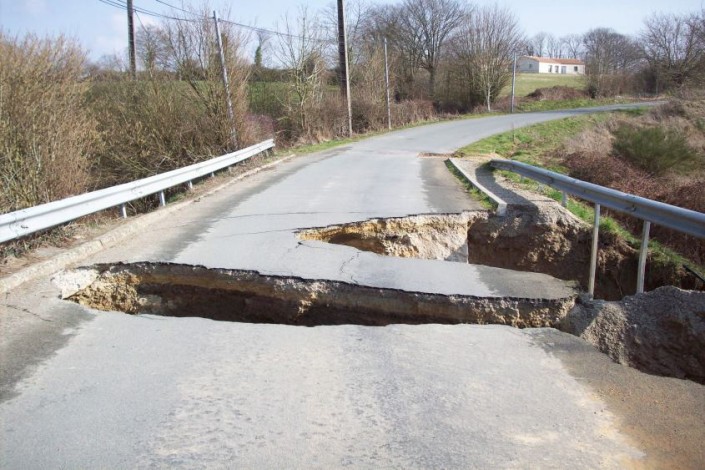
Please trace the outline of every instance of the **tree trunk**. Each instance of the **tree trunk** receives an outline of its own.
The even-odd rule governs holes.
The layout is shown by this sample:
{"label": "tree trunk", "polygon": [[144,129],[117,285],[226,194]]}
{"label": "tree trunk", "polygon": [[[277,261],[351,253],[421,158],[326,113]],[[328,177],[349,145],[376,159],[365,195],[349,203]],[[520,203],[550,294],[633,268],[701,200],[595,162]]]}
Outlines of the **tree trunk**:
{"label": "tree trunk", "polygon": [[429,70],[429,97],[433,102],[434,100],[435,85],[436,75],[436,71],[435,67],[429,67],[428,72]]}
{"label": "tree trunk", "polygon": [[491,112],[491,85],[488,85],[486,91],[486,100],[487,108],[488,112]]}

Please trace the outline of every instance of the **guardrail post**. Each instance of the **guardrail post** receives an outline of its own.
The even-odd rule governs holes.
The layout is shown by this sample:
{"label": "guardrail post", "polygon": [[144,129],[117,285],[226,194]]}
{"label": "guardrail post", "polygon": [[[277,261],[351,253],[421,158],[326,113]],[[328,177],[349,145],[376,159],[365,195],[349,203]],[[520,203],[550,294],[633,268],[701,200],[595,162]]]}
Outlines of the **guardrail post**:
{"label": "guardrail post", "polygon": [[645,273],[645,269],[648,252],[649,235],[651,222],[647,221],[644,221],[643,226],[642,235],[638,265],[637,282],[636,293],[644,293]]}
{"label": "guardrail post", "polygon": [[165,194],[164,191],[160,191],[159,194],[160,206],[166,206]]}
{"label": "guardrail post", "polygon": [[192,181],[188,181],[187,185],[189,190],[193,190],[193,183]]}
{"label": "guardrail post", "polygon": [[590,265],[589,282],[588,293],[592,299],[594,295],[595,282],[597,263],[598,241],[599,235],[600,209],[602,208],[596,202],[594,212],[594,222]]}
{"label": "guardrail post", "polygon": [[215,173],[213,172],[211,172],[210,175],[211,178],[214,178],[215,177]]}
{"label": "guardrail post", "polygon": [[123,204],[121,206],[121,216],[126,219],[128,217],[127,212],[126,206],[127,205]]}
{"label": "guardrail post", "polygon": [[567,194],[564,190],[560,193],[562,194],[561,203],[562,207],[566,208],[567,207],[567,203],[568,197],[567,199]]}

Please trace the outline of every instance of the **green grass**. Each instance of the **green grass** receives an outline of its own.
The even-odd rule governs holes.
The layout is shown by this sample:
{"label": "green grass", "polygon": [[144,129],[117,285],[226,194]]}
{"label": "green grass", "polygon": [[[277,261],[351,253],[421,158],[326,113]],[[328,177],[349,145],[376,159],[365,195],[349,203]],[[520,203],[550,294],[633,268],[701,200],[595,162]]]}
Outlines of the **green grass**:
{"label": "green grass", "polygon": [[311,144],[305,144],[286,148],[281,152],[290,153],[305,154],[322,151],[337,147],[343,145],[356,142],[372,137],[400,130],[424,126],[438,123],[447,120],[469,119],[476,117],[485,117],[485,115],[462,115],[457,117],[447,118],[437,118],[419,121],[391,129],[393,130],[385,129],[371,131],[360,134],[356,134],[352,137],[338,138],[327,141]]}
{"label": "green grass", "polygon": [[605,98],[599,99],[581,98],[579,99],[554,100],[526,101],[517,105],[516,109],[521,112],[533,112],[557,110],[562,109],[585,108],[608,105],[630,103],[636,100],[628,98]]}
{"label": "green grass", "polygon": [[[577,135],[584,130],[608,119],[612,113],[600,113],[592,115],[576,117],[543,123],[496,135],[464,147],[457,152],[458,156],[462,156],[494,153],[506,158],[542,167],[560,173],[566,173],[566,169],[549,156],[567,139]],[[525,189],[540,193],[560,202],[562,198],[562,193],[552,188],[524,178],[512,172],[495,169],[505,178],[518,184]],[[652,262],[668,265],[694,264],[677,253],[654,240],[649,241]],[[600,220],[600,230],[617,236],[623,239],[634,248],[640,248],[640,239],[620,225],[615,219],[603,215]],[[592,224],[594,219],[594,209],[591,203],[586,203],[569,198],[566,206],[569,211],[585,222]],[[635,111],[626,111],[633,114]]]}
{"label": "green grass", "polygon": [[448,169],[462,185],[472,198],[480,202],[483,207],[492,210],[497,208],[497,204],[484,193],[480,191],[467,180],[463,174],[459,172],[457,168],[448,159],[444,162]]}
{"label": "green grass", "polygon": [[610,113],[596,113],[593,114],[546,122],[495,135],[469,145],[458,150],[457,154],[461,156],[496,153],[504,158],[509,158],[531,164],[545,165],[550,162],[545,157],[567,139],[575,136],[584,130],[608,119]]}
{"label": "green grass", "polygon": [[[518,73],[516,81],[515,96],[520,97],[526,96],[539,88],[549,88],[555,86],[564,86],[577,89],[585,89],[584,77],[579,75],[571,75],[527,73]],[[500,96],[511,96],[511,81],[508,86],[500,92]]]}
{"label": "green grass", "polygon": [[[662,245],[657,240],[649,239],[650,263],[664,265],[681,265],[686,264],[702,271],[703,267],[696,265],[671,249]],[[532,180],[523,178],[515,173],[503,170],[495,170],[502,176],[528,190],[536,192],[551,198],[560,203],[562,199],[562,192],[552,188],[538,183]],[[640,249],[641,240],[622,226],[618,221],[601,213],[600,222],[600,232],[612,234],[622,239],[634,249]],[[566,207],[569,211],[587,224],[592,225],[594,220],[594,206],[590,203],[580,201],[569,197]]]}

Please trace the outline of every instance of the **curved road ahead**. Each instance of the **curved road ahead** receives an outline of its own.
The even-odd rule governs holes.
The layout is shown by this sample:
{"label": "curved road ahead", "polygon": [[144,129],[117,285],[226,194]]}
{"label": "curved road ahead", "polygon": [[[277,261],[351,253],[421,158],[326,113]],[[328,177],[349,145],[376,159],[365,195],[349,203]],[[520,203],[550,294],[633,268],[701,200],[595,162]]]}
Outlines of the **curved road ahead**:
{"label": "curved road ahead", "polygon": [[[645,447],[620,427],[620,416],[591,387],[591,379],[610,373],[626,389],[638,374],[612,363],[577,339],[549,329],[521,330],[498,326],[393,325],[388,327],[332,326],[310,328],[97,312],[59,300],[57,288],[47,279],[36,280],[6,294],[2,301],[0,355],[2,370],[0,414],[0,468],[81,468],[622,468],[645,458]],[[504,272],[456,263],[383,257],[348,247],[298,241],[293,233],[298,229],[382,217],[454,212],[477,208],[439,160],[418,158],[419,152],[446,153],[486,136],[532,123],[574,115],[581,111],[564,111],[455,121],[403,130],[286,162],[193,203],[183,203],[139,234],[84,261],[83,266],[99,262],[165,261],[211,267],[253,269],[263,273],[352,282],[365,285],[443,294],[562,296],[570,287],[548,276]]]}

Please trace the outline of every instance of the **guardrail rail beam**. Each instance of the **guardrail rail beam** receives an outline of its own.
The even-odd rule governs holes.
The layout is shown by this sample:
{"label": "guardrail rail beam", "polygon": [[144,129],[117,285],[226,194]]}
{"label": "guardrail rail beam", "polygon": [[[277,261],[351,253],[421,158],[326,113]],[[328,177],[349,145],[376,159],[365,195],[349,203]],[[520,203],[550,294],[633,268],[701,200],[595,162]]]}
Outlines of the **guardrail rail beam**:
{"label": "guardrail rail beam", "polygon": [[11,240],[62,224],[90,214],[114,207],[120,206],[122,216],[127,218],[126,203],[159,192],[160,204],[165,205],[164,191],[170,188],[216,172],[259,154],[273,149],[275,145],[273,138],[253,146],[202,162],[135,181],[91,192],[5,214],[0,215],[0,243]]}
{"label": "guardrail rail beam", "polygon": [[643,292],[650,228],[653,223],[700,238],[705,238],[705,214],[695,211],[655,201],[601,186],[520,162],[499,159],[490,161],[492,167],[517,173],[523,178],[528,178],[549,186],[562,192],[562,200],[564,207],[569,194],[595,204],[595,217],[593,231],[593,247],[591,258],[589,293],[594,294],[594,277],[596,270],[597,239],[599,230],[599,220],[601,207],[628,214],[644,221],[639,259],[637,292]]}

